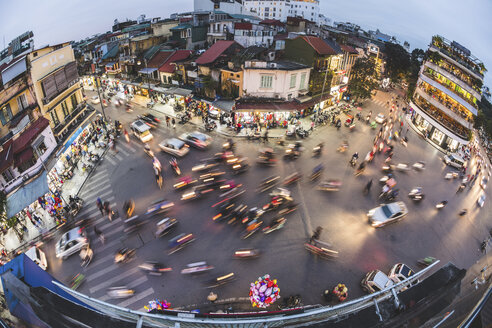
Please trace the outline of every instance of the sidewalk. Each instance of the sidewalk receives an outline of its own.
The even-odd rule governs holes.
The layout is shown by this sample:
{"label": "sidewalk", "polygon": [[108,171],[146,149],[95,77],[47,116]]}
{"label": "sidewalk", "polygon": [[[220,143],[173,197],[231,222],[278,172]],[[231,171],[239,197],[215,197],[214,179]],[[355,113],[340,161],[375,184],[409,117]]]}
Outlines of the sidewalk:
{"label": "sidewalk", "polygon": [[[233,137],[246,138],[251,131],[251,129],[243,128],[238,134],[233,128],[229,127],[225,124],[220,124],[218,120],[214,120],[217,124],[217,128],[215,131],[220,134],[229,137]],[[165,115],[176,118],[179,113],[174,110],[174,99],[172,99],[166,104],[156,103],[152,109],[148,109],[149,112],[156,111]],[[268,128],[269,138],[280,138],[285,136],[286,128]],[[310,131],[311,127],[311,116],[307,116],[300,119],[302,129]],[[145,107],[149,101],[148,98],[140,97],[134,97],[132,100],[133,103],[143,107]],[[193,116],[189,123],[193,124],[202,128],[204,124],[201,117],[197,116]],[[336,106],[331,106],[323,111],[328,111]],[[262,128],[260,131],[263,135],[265,128]]]}

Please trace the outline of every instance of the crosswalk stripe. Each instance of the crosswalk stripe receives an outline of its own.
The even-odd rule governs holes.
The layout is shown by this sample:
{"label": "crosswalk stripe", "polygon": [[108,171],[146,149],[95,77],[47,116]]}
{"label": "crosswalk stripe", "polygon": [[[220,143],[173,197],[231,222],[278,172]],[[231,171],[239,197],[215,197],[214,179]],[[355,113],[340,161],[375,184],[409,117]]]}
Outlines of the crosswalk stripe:
{"label": "crosswalk stripe", "polygon": [[[103,191],[101,188],[101,190],[97,190],[97,193],[95,192],[92,193],[90,197],[87,197],[86,203],[96,202],[97,198],[100,197],[103,202],[107,200],[109,201],[109,198],[115,196],[111,196],[113,192],[112,189],[108,189],[107,191]],[[108,188],[103,188],[106,189]]]}
{"label": "crosswalk stripe", "polygon": [[132,289],[140,285],[148,280],[147,276],[143,276],[139,278],[135,280],[134,280],[128,284],[127,283],[128,288],[132,288]]}
{"label": "crosswalk stripe", "polygon": [[89,291],[91,294],[103,288],[104,288],[108,287],[117,282],[134,274],[140,270],[137,266],[133,268],[128,270],[118,275],[99,284],[89,289]]}
{"label": "crosswalk stripe", "polygon": [[102,171],[97,172],[93,175],[91,177],[91,179],[97,178],[96,179],[103,175],[107,175],[107,171],[106,170],[102,170]]}
{"label": "crosswalk stripe", "polygon": [[121,161],[125,158],[119,153],[118,153],[113,157],[119,161]]}
{"label": "crosswalk stripe", "polygon": [[97,189],[91,187],[84,190],[84,191],[81,195],[82,198],[86,204],[89,203],[96,202],[94,201],[98,198],[96,197],[101,197],[100,195],[107,193],[109,190],[109,192],[106,196],[110,195],[112,191],[112,190],[109,185],[105,187]]}
{"label": "crosswalk stripe", "polygon": [[87,184],[89,185],[93,183],[101,180],[108,179],[108,176],[106,171],[103,171],[104,174],[102,174],[96,177],[94,176],[90,178],[90,182]]}
{"label": "crosswalk stripe", "polygon": [[[84,216],[95,216],[98,212],[99,214],[99,210],[95,204],[93,204],[88,208],[83,210],[79,215]],[[115,205],[116,207],[116,203],[111,203],[110,206],[112,209]],[[114,196],[108,198],[108,201],[110,201],[114,200]]]}
{"label": "crosswalk stripe", "polygon": [[107,185],[105,186],[110,187],[110,181],[107,179],[105,179],[97,182],[92,182],[94,181],[89,182],[88,186],[86,187],[89,189],[95,189],[99,190],[104,189],[106,188],[101,188],[101,186]]}
{"label": "crosswalk stripe", "polygon": [[137,295],[126,300],[117,304],[117,306],[124,307],[126,307],[154,293],[154,292],[153,288],[150,288],[138,294]]}
{"label": "crosswalk stripe", "polygon": [[114,219],[113,221],[106,224],[98,228],[101,230],[106,230],[110,228],[114,228]]}
{"label": "crosswalk stripe", "polygon": [[117,164],[117,162],[109,156],[106,156],[105,158],[112,166],[113,164],[113,166]]}
{"label": "crosswalk stripe", "polygon": [[131,155],[121,147],[120,146],[119,153],[121,153],[126,156],[127,156]]}
{"label": "crosswalk stripe", "polygon": [[109,232],[104,235],[107,237],[109,237],[115,234],[119,233],[124,229],[124,225],[122,224],[118,225],[120,226],[115,227]]}
{"label": "crosswalk stripe", "polygon": [[124,142],[120,144],[121,146],[122,147],[131,152],[134,153],[138,150],[137,149],[133,147],[131,143]]}
{"label": "crosswalk stripe", "polygon": [[100,277],[110,272],[119,268],[119,265],[115,264],[113,264],[103,269],[101,269],[97,271],[93,274],[86,276],[86,280],[89,281],[91,281]]}
{"label": "crosswalk stripe", "polygon": [[[115,254],[111,253],[101,258],[97,258],[97,252],[96,255],[97,260],[93,262],[92,261],[86,270],[91,271],[100,264],[105,263],[112,263],[114,260],[114,255]],[[99,246],[96,251],[101,251],[112,248],[112,247],[122,243],[120,239],[116,239],[106,244],[103,246]]]}

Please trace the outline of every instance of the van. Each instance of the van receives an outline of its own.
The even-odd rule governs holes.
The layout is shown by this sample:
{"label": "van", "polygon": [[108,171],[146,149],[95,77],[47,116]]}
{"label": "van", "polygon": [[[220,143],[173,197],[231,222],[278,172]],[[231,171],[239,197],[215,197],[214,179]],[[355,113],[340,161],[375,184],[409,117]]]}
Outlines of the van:
{"label": "van", "polygon": [[134,135],[141,141],[145,143],[149,141],[153,138],[153,136],[150,132],[150,127],[141,120],[137,120],[131,124],[131,129]]}
{"label": "van", "polygon": [[38,248],[33,246],[25,252],[25,255],[30,258],[30,259],[44,270],[46,271],[47,269],[47,262],[46,257],[44,252]]}
{"label": "van", "polygon": [[455,154],[449,154],[444,157],[444,162],[448,165],[452,166],[458,169],[460,169],[464,167],[465,165],[465,161],[459,155]]}

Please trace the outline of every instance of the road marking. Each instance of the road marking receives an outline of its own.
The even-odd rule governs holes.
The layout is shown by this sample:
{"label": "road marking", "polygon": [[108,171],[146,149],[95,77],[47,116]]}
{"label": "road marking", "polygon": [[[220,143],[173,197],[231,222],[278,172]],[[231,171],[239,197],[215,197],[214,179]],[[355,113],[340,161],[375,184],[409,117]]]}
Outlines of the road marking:
{"label": "road marking", "polygon": [[120,231],[124,229],[124,225],[122,224],[121,223],[118,227],[114,227],[111,231],[105,234],[106,237],[108,237],[120,232]]}
{"label": "road marking", "polygon": [[99,196],[103,202],[106,201],[105,197],[107,197],[108,201],[113,197],[112,199],[114,199],[114,196],[109,197],[112,193],[113,192],[110,188],[109,190],[102,193],[100,192],[103,190],[98,190],[98,193],[93,192],[93,195],[90,196],[86,202],[95,202]]}
{"label": "road marking", "polygon": [[97,178],[96,179],[103,175],[107,175],[109,173],[105,170],[101,170],[103,171],[100,171],[91,176],[91,179]]}
{"label": "road marking", "polygon": [[138,294],[137,295],[126,300],[117,304],[117,306],[123,307],[127,307],[132,304],[154,293],[154,292],[153,288],[150,288]]}
{"label": "road marking", "polygon": [[121,144],[121,148],[122,147],[133,153],[134,153],[138,150],[136,148],[132,147],[132,145],[126,142],[122,142]]}
{"label": "road marking", "polygon": [[110,222],[98,228],[101,230],[107,230],[109,228],[113,228],[113,229],[115,228],[113,223],[115,222],[113,221],[111,222]]}
{"label": "road marking", "polygon": [[86,276],[86,280],[89,281],[91,281],[100,277],[110,272],[119,268],[119,265],[115,264],[113,264],[103,269],[101,269],[97,271],[93,274]]}
{"label": "road marking", "polygon": [[128,157],[130,154],[127,152],[126,152],[121,146],[118,152],[118,153],[122,153],[124,156]]}
{"label": "road marking", "polygon": [[[89,183],[87,187],[89,189],[98,189],[98,191],[102,191],[102,190],[107,188],[107,187],[111,187],[109,179],[108,179],[94,183],[92,181],[90,182]],[[105,185],[107,186],[103,188],[100,187],[103,186]]]}
{"label": "road marking", "polygon": [[117,282],[132,275],[140,270],[137,266],[133,268],[128,270],[118,275],[99,284],[91,288],[90,288],[89,292],[92,294],[95,292],[107,287],[108,287]]}
{"label": "road marking", "polygon": [[88,184],[90,185],[92,183],[99,182],[97,181],[103,180],[105,179],[109,181],[106,171],[104,171],[104,175],[102,175],[95,177],[96,176],[90,177],[89,182]]}
{"label": "road marking", "polygon": [[109,163],[114,166],[118,163],[110,157],[108,156],[106,156],[106,160],[109,162],[111,162]]}
{"label": "road marking", "polygon": [[135,280],[134,280],[127,285],[127,287],[132,289],[140,285],[148,280],[147,275],[146,277],[145,275],[141,277]]}
{"label": "road marking", "polygon": [[[80,213],[80,215],[86,215],[90,213],[92,214],[90,215],[94,215],[94,212],[99,211],[99,210],[95,203],[95,200],[88,203],[92,204],[82,210]],[[112,201],[115,199],[114,196],[110,196],[112,197],[107,198],[107,201],[111,202]]]}

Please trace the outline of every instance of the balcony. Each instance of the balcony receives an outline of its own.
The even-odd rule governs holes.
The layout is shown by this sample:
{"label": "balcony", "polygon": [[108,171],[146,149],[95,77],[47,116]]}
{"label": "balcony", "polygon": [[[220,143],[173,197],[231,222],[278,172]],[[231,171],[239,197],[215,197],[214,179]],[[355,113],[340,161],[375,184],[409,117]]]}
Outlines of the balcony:
{"label": "balcony", "polygon": [[479,99],[481,98],[480,89],[478,85],[474,85],[470,82],[465,80],[467,79],[463,76],[460,76],[456,74],[448,68],[438,65],[431,61],[426,61],[425,66],[434,71],[444,76],[454,83],[458,85],[467,91],[475,97],[475,98]]}
{"label": "balcony", "polygon": [[455,62],[464,69],[468,70],[469,72],[473,74],[478,78],[483,79],[484,75],[481,73],[479,68],[473,64],[468,63],[460,58],[455,56],[454,54],[447,50],[443,48],[440,48],[433,44],[432,43],[429,49],[432,51],[437,51],[441,53],[444,57],[450,61],[454,61]]}
{"label": "balcony", "polygon": [[420,96],[420,94],[416,94],[413,100],[414,104],[418,106],[418,108],[428,115],[447,130],[465,140],[470,139],[468,134],[469,130],[462,126],[456,123],[449,119],[447,115],[438,109],[436,107]]}
{"label": "balcony", "polygon": [[59,143],[65,140],[65,137],[71,135],[81,124],[83,122],[96,113],[96,110],[92,106],[81,103],[85,106],[81,106],[77,111],[77,114],[73,115],[70,121],[65,120],[66,123],[61,124],[57,125],[53,131],[56,137],[58,143]]}
{"label": "balcony", "polygon": [[432,92],[427,92],[419,86],[416,90],[418,94],[434,106],[459,123],[463,126],[469,129],[472,128],[472,123],[468,121],[466,114],[465,114],[458,109],[449,105],[446,105],[440,102]]}
{"label": "balcony", "polygon": [[452,90],[448,88],[448,86],[443,84],[439,81],[434,78],[434,77],[424,70],[420,76],[421,80],[436,88],[440,90],[444,93],[458,102],[472,113],[472,114],[477,115],[477,105],[460,95],[456,93]]}

